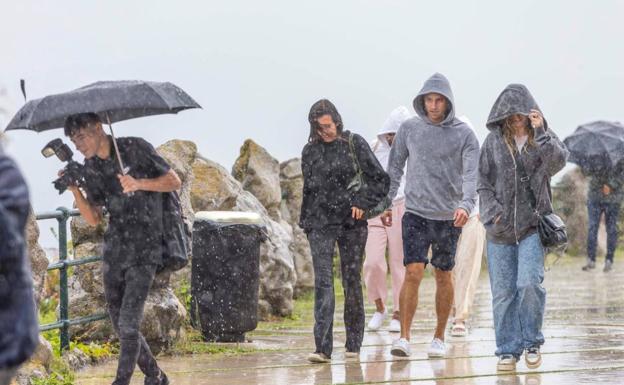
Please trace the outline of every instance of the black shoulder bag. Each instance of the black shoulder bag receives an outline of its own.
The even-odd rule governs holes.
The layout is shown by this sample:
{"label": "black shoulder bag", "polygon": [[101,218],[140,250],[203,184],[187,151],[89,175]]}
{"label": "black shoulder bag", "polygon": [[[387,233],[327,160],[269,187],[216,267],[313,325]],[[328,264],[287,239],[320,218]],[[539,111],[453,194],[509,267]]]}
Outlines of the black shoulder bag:
{"label": "black shoulder bag", "polygon": [[[350,191],[355,192],[359,191],[365,182],[364,178],[364,174],[359,163],[355,150],[355,147],[353,141],[353,134],[349,132],[349,139],[348,137],[351,158],[352,158],[355,175],[349,184],[347,188]],[[391,206],[391,202],[387,196],[386,196],[374,207],[365,211],[365,218],[370,219],[380,215]]]}
{"label": "black shoulder bag", "polygon": [[521,159],[516,159],[516,165],[521,177],[521,181],[527,182],[528,190],[530,192],[532,197],[531,202],[532,207],[538,219],[538,233],[543,246],[549,248],[564,248],[568,241],[568,238],[565,224],[561,218],[553,212],[545,214],[539,213],[537,209],[537,202],[536,195],[532,189],[530,184],[528,175]]}

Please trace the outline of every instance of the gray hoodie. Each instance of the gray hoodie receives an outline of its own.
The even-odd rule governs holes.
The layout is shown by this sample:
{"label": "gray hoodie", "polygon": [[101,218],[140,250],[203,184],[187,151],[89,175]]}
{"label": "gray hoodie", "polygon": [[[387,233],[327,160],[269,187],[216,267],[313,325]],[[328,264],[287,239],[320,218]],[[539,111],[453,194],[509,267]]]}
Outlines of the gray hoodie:
{"label": "gray hoodie", "polygon": [[[528,115],[531,109],[540,109],[526,87],[520,84],[511,84],[505,88],[493,105],[486,125],[490,132],[482,146],[479,164],[479,180],[478,187],[481,219],[486,229],[487,237],[492,242],[504,244],[515,244],[536,231],[537,219],[533,205],[528,198],[533,191],[537,210],[540,214],[552,212],[550,185],[550,178],[564,167],[568,154],[567,150],[544,119],[544,126],[534,129],[534,146],[526,144],[519,153],[514,145],[509,149],[505,142],[501,129],[504,120],[514,114]],[[522,182],[516,166],[520,161],[523,165],[529,181]],[[500,216],[498,223],[493,222]]]}
{"label": "gray hoodie", "polygon": [[[456,208],[464,208],[469,214],[475,205],[477,195],[476,191],[479,145],[475,135],[468,125],[456,118],[453,96],[448,80],[441,74],[436,73],[427,80],[413,102],[415,110],[422,119],[418,117],[411,118],[402,124],[395,138],[390,154],[388,170],[391,180],[389,198],[393,200],[398,191],[405,164],[407,161],[407,181],[405,189],[407,211],[428,219],[437,220],[452,220]],[[449,111],[445,119],[439,124],[432,123],[427,117],[424,107],[424,96],[430,93],[442,94],[448,101]]]}

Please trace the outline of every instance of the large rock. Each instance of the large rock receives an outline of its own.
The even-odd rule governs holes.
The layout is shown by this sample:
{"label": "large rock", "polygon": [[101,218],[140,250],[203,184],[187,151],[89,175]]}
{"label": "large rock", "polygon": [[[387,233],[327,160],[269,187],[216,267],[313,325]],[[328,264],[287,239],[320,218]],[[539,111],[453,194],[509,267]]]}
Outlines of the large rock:
{"label": "large rock", "polygon": [[42,297],[43,292],[45,288],[45,279],[49,262],[43,249],[38,242],[40,232],[34,213],[31,211],[27,224],[26,231],[26,240],[34,286],[35,301],[38,304]]}
{"label": "large rock", "polygon": [[272,219],[265,208],[256,197],[249,192],[244,190],[241,184],[230,175],[225,168],[216,163],[198,156],[193,167],[195,178],[192,189],[191,200],[194,211],[250,211],[260,214],[263,224],[266,228],[269,240],[261,244],[260,269],[260,302],[261,316],[268,315],[262,313],[262,308],[274,315],[286,316],[291,314],[293,305],[293,295],[296,282],[296,273],[292,254],[290,247],[292,240],[290,233],[291,229],[285,221],[281,223]]}
{"label": "large rock", "polygon": [[298,224],[301,210],[303,189],[303,178],[300,159],[296,158],[283,162],[280,166],[280,182],[282,193],[282,199],[280,208],[282,217],[289,223],[293,231],[293,242],[292,246],[297,277],[297,281],[295,289],[295,296],[310,290],[314,287],[314,273],[311,252],[308,240],[305,234]]}
{"label": "large rock", "polygon": [[[578,168],[574,168],[563,175],[561,179],[553,188],[553,204],[556,213],[561,216],[566,224],[569,242],[567,250],[569,254],[586,256],[586,251],[588,227],[587,198],[588,180]],[[604,218],[602,218],[598,236],[598,253],[601,254],[606,250],[606,233],[604,225]]]}
{"label": "large rock", "polygon": [[263,148],[250,139],[247,139],[244,143],[240,150],[240,154],[232,169],[232,174],[236,180],[240,182],[244,190],[251,192],[260,202],[266,209],[271,218],[277,221],[281,219],[280,209],[281,197],[280,180],[279,176],[280,172],[280,167],[279,162],[275,159]]}
{"label": "large rock", "polygon": [[51,345],[47,340],[41,336],[39,338],[39,344],[32,356],[30,357],[29,361],[20,366],[15,376],[14,384],[23,385],[30,385],[33,383],[33,379],[42,379],[48,376],[51,370],[51,366],[54,356]]}

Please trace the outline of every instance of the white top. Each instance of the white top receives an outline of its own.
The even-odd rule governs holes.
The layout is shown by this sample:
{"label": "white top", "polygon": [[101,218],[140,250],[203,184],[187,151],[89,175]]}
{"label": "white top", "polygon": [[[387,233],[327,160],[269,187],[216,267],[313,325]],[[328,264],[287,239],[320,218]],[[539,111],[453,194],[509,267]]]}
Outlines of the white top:
{"label": "white top", "polygon": [[[383,124],[378,134],[376,139],[371,142],[370,145],[381,166],[387,171],[391,147],[388,143],[385,137],[385,134],[392,133],[396,133],[403,122],[412,117],[408,109],[402,105],[393,110]],[[399,189],[394,201],[404,199],[405,195],[404,191],[406,180],[406,172],[404,170]]]}
{"label": "white top", "polygon": [[528,139],[528,135],[524,135],[522,136],[516,136],[514,137],[518,152],[521,152],[522,149],[526,143]]}

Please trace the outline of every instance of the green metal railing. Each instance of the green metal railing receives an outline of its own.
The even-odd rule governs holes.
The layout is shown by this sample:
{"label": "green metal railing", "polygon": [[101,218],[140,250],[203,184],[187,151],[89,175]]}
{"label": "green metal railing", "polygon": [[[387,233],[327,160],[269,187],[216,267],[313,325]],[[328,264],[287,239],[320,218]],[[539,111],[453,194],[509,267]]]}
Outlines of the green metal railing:
{"label": "green metal railing", "polygon": [[72,266],[77,266],[97,262],[102,260],[102,256],[95,256],[82,258],[78,260],[67,260],[67,222],[70,217],[75,217],[80,215],[79,210],[70,210],[64,207],[59,207],[55,211],[37,214],[35,219],[39,220],[56,219],[58,223],[59,261],[48,266],[47,271],[60,270],[59,294],[59,315],[57,322],[43,325],[40,325],[39,331],[46,331],[56,329],[60,329],[60,352],[68,350],[70,345],[69,328],[70,326],[88,323],[107,318],[105,313],[71,319],[69,313],[68,282],[68,268]]}

